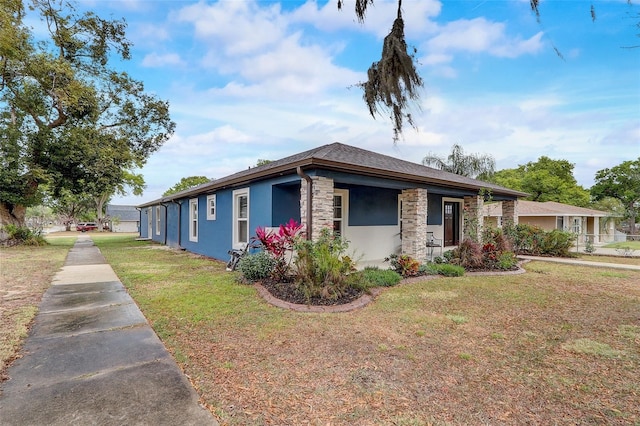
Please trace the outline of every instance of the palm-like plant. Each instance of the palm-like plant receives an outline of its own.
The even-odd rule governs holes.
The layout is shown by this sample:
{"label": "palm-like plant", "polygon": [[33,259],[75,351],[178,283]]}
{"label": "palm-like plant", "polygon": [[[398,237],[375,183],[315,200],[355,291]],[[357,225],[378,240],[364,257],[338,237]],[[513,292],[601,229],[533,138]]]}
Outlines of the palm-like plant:
{"label": "palm-like plant", "polygon": [[423,160],[423,165],[434,167],[441,170],[472,178],[480,176],[485,179],[489,178],[495,171],[495,160],[491,155],[485,154],[465,154],[463,148],[456,143],[452,147],[451,152],[446,159],[430,152]]}

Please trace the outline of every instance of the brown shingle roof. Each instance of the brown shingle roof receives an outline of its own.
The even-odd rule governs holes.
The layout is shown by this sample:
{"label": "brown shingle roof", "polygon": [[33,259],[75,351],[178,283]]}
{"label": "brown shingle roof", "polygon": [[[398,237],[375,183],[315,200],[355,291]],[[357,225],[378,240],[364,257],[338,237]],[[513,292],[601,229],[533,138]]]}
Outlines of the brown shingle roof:
{"label": "brown shingle roof", "polygon": [[[610,215],[610,213],[598,210],[569,205],[561,203],[549,201],[545,202],[537,202],[525,200],[519,200],[517,210],[518,216],[568,216],[605,217]],[[485,216],[502,216],[501,201],[495,203],[485,204]]]}
{"label": "brown shingle roof", "polygon": [[359,174],[407,181],[416,183],[431,184],[473,190],[490,189],[493,194],[520,197],[528,195],[524,193],[489,183],[451,173],[344,144],[336,142],[306,151],[253,168],[248,169],[151,202],[140,205],[142,207],[211,191],[231,185],[237,185],[274,176],[291,173],[295,173],[296,167],[307,168],[314,166],[327,169]]}

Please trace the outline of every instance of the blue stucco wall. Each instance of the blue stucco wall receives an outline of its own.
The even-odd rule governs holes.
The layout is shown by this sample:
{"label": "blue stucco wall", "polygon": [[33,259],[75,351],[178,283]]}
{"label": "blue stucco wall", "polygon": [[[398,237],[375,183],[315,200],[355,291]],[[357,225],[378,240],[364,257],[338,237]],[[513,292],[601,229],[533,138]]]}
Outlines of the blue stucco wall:
{"label": "blue stucco wall", "polygon": [[[198,195],[198,242],[189,241],[189,198],[179,200],[181,204],[180,246],[189,251],[225,261],[228,260],[228,250],[232,249],[233,239],[233,191],[243,189],[248,187],[240,187],[216,191],[216,220],[207,220],[207,194]],[[252,184],[249,188],[249,237],[254,236],[257,226],[264,227],[277,226],[288,221],[292,217],[299,221],[300,217],[299,190],[300,177],[288,175],[271,180]],[[178,212],[177,207],[174,214],[170,209],[168,240],[173,241],[172,232],[178,235],[178,227],[171,224],[178,222]],[[278,215],[274,216],[274,211],[279,211]]]}
{"label": "blue stucco wall", "polygon": [[398,196],[401,191],[395,189],[379,188],[368,186],[346,185],[341,185],[337,184],[336,187],[349,190],[349,226],[374,226],[397,225],[398,221]]}
{"label": "blue stucco wall", "polygon": [[287,223],[290,219],[293,219],[300,224],[301,219],[300,204],[300,182],[296,182],[291,184],[275,185],[273,186],[272,195],[272,204],[271,209],[272,213],[271,222],[271,226],[278,226],[281,224]]}

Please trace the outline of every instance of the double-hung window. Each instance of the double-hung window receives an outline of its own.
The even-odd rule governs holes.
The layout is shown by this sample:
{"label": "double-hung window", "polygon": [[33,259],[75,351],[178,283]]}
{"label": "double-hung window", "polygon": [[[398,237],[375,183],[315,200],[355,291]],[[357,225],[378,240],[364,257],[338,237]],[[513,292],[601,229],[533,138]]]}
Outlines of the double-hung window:
{"label": "double-hung window", "polygon": [[156,235],[160,235],[161,233],[160,229],[161,227],[161,217],[160,212],[161,210],[160,206],[156,206],[155,211],[155,216],[156,214],[155,221],[155,233]]}
{"label": "double-hung window", "polygon": [[216,194],[212,194],[207,196],[207,220],[216,220]]}
{"label": "double-hung window", "polygon": [[249,188],[242,189],[233,191],[233,244],[234,248],[242,248],[249,242]]}
{"label": "double-hung window", "polygon": [[189,202],[189,241],[196,242],[198,241],[198,199],[190,199]]}

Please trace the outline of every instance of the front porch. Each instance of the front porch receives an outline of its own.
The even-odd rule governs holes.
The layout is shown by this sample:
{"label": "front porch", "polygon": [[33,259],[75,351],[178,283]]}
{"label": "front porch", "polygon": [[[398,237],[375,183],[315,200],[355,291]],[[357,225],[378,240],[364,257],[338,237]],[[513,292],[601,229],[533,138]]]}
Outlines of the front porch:
{"label": "front porch", "polygon": [[[423,262],[457,246],[461,240],[469,237],[478,240],[482,234],[484,196],[480,194],[461,193],[455,194],[450,190],[439,193],[419,187],[394,189],[361,185],[346,185],[326,176],[312,176],[310,185],[301,180],[300,203],[301,223],[310,230],[312,239],[316,239],[320,229],[328,228],[338,232],[349,241],[354,260],[363,268],[369,265],[384,266],[383,259],[391,254],[408,255]],[[502,201],[503,222],[517,224],[517,199]],[[309,187],[312,193],[308,197]]]}

